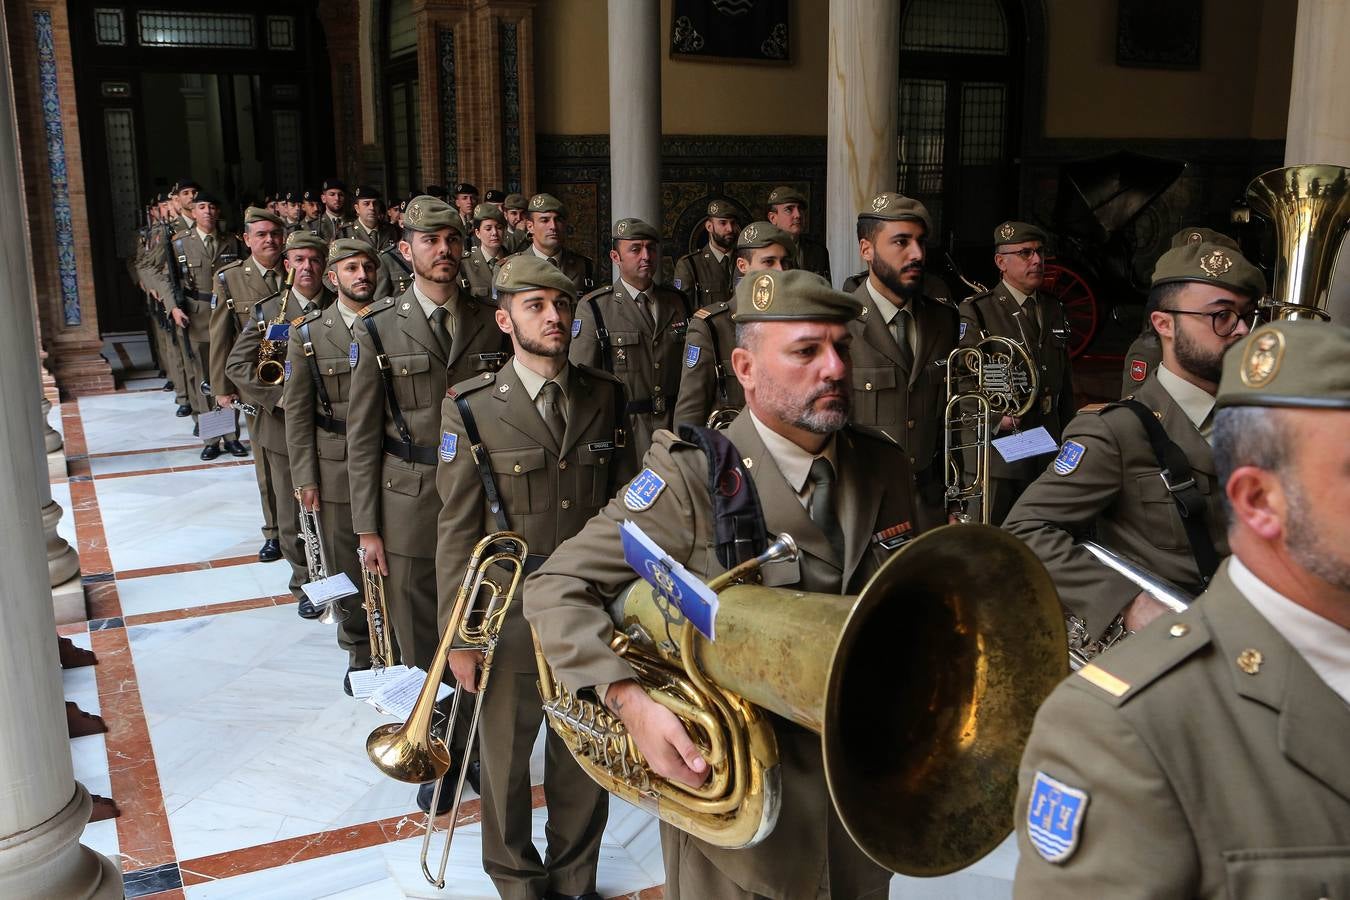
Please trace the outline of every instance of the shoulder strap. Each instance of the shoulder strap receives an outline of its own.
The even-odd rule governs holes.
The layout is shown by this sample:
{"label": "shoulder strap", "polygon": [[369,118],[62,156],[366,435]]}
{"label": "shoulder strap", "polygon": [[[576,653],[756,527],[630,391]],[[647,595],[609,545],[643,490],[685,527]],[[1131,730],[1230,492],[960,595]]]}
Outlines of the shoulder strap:
{"label": "shoulder strap", "polygon": [[707,324],[713,357],[715,384],[716,390],[723,402],[730,402],[726,388],[727,382],[726,373],[721,357],[720,343],[717,333],[717,329],[711,320],[712,316],[706,316],[703,321]]}
{"label": "shoulder strap", "polygon": [[1118,405],[1133,412],[1144,428],[1161,470],[1161,477],[1176,506],[1186,533],[1202,582],[1208,584],[1220,561],[1207,529],[1207,506],[1205,498],[1196,485],[1192,469],[1184,452],[1167,434],[1158,418],[1142,403],[1131,398],[1120,401]]}
{"label": "shoulder strap", "polygon": [[400,435],[400,456],[407,462],[413,462],[413,444],[409,430],[397,399],[393,383],[392,370],[385,352],[373,317],[365,316],[364,321],[376,352],[376,361],[380,372],[388,406],[395,425]]}
{"label": "shoulder strap", "polygon": [[490,509],[494,515],[498,531],[509,531],[510,527],[490,465],[488,453],[482,442],[475,419],[466,396],[459,395],[454,398],[456,406],[460,413],[471,447],[471,451]]}
{"label": "shoulder strap", "polygon": [[723,432],[686,424],[679,425],[678,437],[700,447],[707,457],[709,469],[708,489],[714,505],[714,531],[717,559],[728,569],[763,552],[768,544],[767,530],[761,505],[753,481],[743,468],[739,452]]}
{"label": "shoulder strap", "polygon": [[601,351],[601,362],[606,372],[613,374],[612,350],[608,332],[594,295],[587,296],[587,302],[595,320],[597,340]]}
{"label": "shoulder strap", "polygon": [[302,322],[299,327],[303,350],[310,372],[312,380],[316,387],[317,395],[325,416],[331,420],[333,416],[333,410],[315,356],[308,322]]}

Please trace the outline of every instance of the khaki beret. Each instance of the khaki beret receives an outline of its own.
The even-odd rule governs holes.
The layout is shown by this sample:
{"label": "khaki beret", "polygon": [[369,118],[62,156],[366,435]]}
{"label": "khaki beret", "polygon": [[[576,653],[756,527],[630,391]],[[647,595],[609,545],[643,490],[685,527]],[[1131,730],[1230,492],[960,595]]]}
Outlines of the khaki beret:
{"label": "khaki beret", "polygon": [[447,202],[428,195],[420,195],[409,202],[403,217],[403,226],[417,231],[432,232],[448,228],[463,236],[463,227],[459,216]]}
{"label": "khaki beret", "polygon": [[[253,224],[262,221],[267,221],[284,228],[285,224],[284,220],[278,215],[264,208],[254,206],[250,206],[245,210],[244,221],[246,225]],[[203,202],[203,198],[199,195],[197,202]],[[211,198],[206,198],[212,202],[215,201]]]}
{"label": "khaki beret", "polygon": [[660,242],[661,238],[659,231],[653,226],[646,222],[637,218],[625,218],[617,221],[613,228],[611,237],[615,240],[648,240]]}
{"label": "khaki beret", "polygon": [[1241,251],[1238,243],[1232,238],[1227,235],[1209,228],[1199,227],[1189,227],[1179,231],[1171,238],[1170,247],[1174,248],[1183,246],[1187,244],[1206,242],[1226,247],[1236,251]]}
{"label": "khaki beret", "polygon": [[495,221],[504,226],[506,222],[504,214],[498,206],[491,202],[479,203],[474,209],[472,220],[475,227],[483,221],[488,220]]}
{"label": "khaki beret", "polygon": [[874,197],[859,214],[859,218],[874,218],[889,221],[918,221],[923,223],[927,232],[932,232],[931,218],[923,203],[894,192],[882,192]]}
{"label": "khaki beret", "polygon": [[526,198],[521,193],[512,193],[507,195],[503,203],[503,208],[507,210],[515,210],[524,211],[527,207],[528,203]]}
{"label": "khaki beret", "polygon": [[575,300],[577,296],[576,285],[560,269],[530,252],[509,257],[498,269],[493,280],[494,295],[501,293],[512,293],[534,289],[557,289]]}
{"label": "khaki beret", "polygon": [[803,206],[807,205],[807,200],[801,192],[790,186],[778,186],[771,191],[766,201],[766,206],[772,207],[777,205],[794,203]]}
{"label": "khaki beret", "polygon": [[707,206],[706,215],[710,218],[730,218],[744,221],[747,217],[741,207],[733,201],[726,199],[713,199]]}
{"label": "khaki beret", "polygon": [[1216,402],[1218,407],[1251,406],[1335,409],[1350,409],[1350,366],[1345,365],[1350,356],[1350,329],[1318,321],[1301,320],[1264,323],[1225,353]]}
{"label": "khaki beret", "polygon": [[793,252],[796,246],[795,239],[788,233],[766,221],[756,221],[746,226],[739,234],[736,245],[736,250],[749,249],[760,249],[773,244],[781,245],[786,251]]}
{"label": "khaki beret", "polygon": [[742,278],[735,290],[733,321],[737,323],[765,321],[787,321],[792,320],[846,322],[857,318],[864,305],[852,295],[835,290],[820,275],[802,270],[765,270]]}
{"label": "khaki beret", "polygon": [[1017,221],[1005,221],[994,229],[994,242],[995,246],[1033,241],[1048,242],[1048,237],[1043,230],[1033,224]]}
{"label": "khaki beret", "polygon": [[313,249],[325,255],[328,251],[328,247],[322,238],[306,230],[302,229],[294,232],[286,238],[284,249],[285,253],[297,249]]}
{"label": "khaki beret", "polygon": [[532,196],[528,203],[528,213],[543,213],[552,212],[566,217],[566,209],[559,199],[549,193],[540,193]]}
{"label": "khaki beret", "polygon": [[1152,286],[1180,282],[1197,282],[1215,285],[1255,299],[1265,295],[1266,283],[1263,274],[1240,253],[1222,245],[1206,242],[1183,244],[1164,253],[1157,262],[1151,281]]}
{"label": "khaki beret", "polygon": [[375,248],[367,242],[358,238],[342,238],[334,240],[327,248],[327,265],[330,269],[338,262],[357,255],[365,255],[378,264],[378,258]]}

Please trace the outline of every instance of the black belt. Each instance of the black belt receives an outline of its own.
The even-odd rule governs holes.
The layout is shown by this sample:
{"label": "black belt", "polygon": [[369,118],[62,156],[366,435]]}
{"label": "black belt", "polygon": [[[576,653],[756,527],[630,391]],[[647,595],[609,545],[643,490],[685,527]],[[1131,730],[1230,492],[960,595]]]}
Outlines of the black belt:
{"label": "black belt", "polygon": [[668,404],[664,397],[655,397],[628,401],[626,405],[626,411],[628,415],[639,414],[651,414],[664,415]]}
{"label": "black belt", "polygon": [[427,465],[436,465],[438,461],[437,449],[404,442],[385,435],[383,445],[384,451],[408,462],[414,462]]}
{"label": "black belt", "polygon": [[195,301],[210,304],[213,295],[209,292],[195,291]]}
{"label": "black belt", "polygon": [[314,420],[317,427],[331,434],[338,435],[345,435],[347,430],[345,421],[321,414],[316,414]]}

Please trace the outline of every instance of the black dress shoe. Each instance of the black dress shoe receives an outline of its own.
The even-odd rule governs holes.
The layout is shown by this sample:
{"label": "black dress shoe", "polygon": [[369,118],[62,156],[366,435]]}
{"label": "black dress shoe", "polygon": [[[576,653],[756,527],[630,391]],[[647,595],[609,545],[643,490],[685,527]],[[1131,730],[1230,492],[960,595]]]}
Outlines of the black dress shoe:
{"label": "black dress shoe", "polygon": [[249,453],[248,449],[239,441],[237,439],[233,440],[228,440],[224,441],[224,448],[232,455],[236,457],[246,457]]}
{"label": "black dress shoe", "polygon": [[[452,803],[458,770],[453,768],[443,777],[443,785],[436,814],[442,815],[449,811]],[[420,785],[417,798],[418,807],[425,813],[429,811],[436,785],[434,781]],[[475,760],[469,766],[466,782],[476,793],[480,793],[479,781],[480,771],[479,761]]]}
{"label": "black dress shoe", "polygon": [[311,600],[306,596],[302,596],[299,600],[297,606],[298,615],[302,618],[307,619],[317,619],[321,614],[321,610],[315,607]]}
{"label": "black dress shoe", "polygon": [[574,895],[564,894],[553,891],[546,891],[543,896],[545,900],[602,900],[601,895],[597,892],[589,892],[582,894]]}
{"label": "black dress shoe", "polygon": [[370,666],[360,667],[355,667],[349,666],[343,680],[343,691],[349,696],[353,696],[353,692],[350,680],[351,673],[358,671],[367,671]]}
{"label": "black dress shoe", "polygon": [[162,391],[167,392],[173,392],[175,389],[174,383],[171,381],[167,381],[165,385],[162,387]]}
{"label": "black dress shoe", "polygon": [[181,418],[190,416],[192,411],[191,406],[187,404],[179,404],[176,409],[175,416]]}
{"label": "black dress shoe", "polygon": [[265,540],[258,553],[258,558],[260,562],[269,562],[276,561],[282,558],[278,540],[274,538]]}
{"label": "black dress shoe", "polygon": [[201,453],[200,458],[205,461],[210,461],[219,457],[222,451],[218,444],[213,443],[204,447]]}

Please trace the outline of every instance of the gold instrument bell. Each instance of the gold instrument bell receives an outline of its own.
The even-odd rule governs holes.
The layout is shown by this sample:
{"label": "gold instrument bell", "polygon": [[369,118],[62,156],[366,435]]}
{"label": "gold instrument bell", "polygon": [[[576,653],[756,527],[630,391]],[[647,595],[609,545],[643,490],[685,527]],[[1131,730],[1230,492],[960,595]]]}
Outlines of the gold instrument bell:
{"label": "gold instrument bell", "polygon": [[[623,597],[622,621],[611,645],[636,668],[639,682],[651,697],[676,712],[710,761],[710,780],[701,790],[674,785],[651,772],[620,722],[594,701],[566,692],[538,653],[546,717],[590,776],[609,791],[656,813],[662,820],[720,847],[750,846],[770,833],[781,799],[771,712],[821,735],[826,780],[833,807],[853,840],[876,863],[896,873],[933,877],[963,868],[994,849],[1012,830],[1019,761],[1038,706],[1067,672],[1064,619],[1056,591],[1044,567],[1021,541],[993,526],[945,526],[916,538],[887,561],[856,597],[809,593],[749,583],[772,558],[795,554],[789,539],[710,582],[718,594],[717,639],[707,642],[683,620],[669,625],[647,582],[639,580]],[[720,721],[731,723],[727,733],[708,733]],[[723,796],[700,795],[727,786]]]}
{"label": "gold instrument bell", "polygon": [[1272,170],[1257,177],[1247,187],[1247,197],[1252,208],[1271,223],[1275,232],[1276,258],[1270,298],[1262,303],[1272,319],[1328,319],[1329,290],[1338,253],[1350,225],[1350,168],[1328,165],[1303,165]]}

